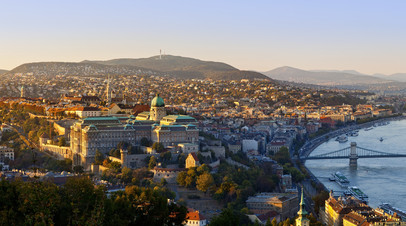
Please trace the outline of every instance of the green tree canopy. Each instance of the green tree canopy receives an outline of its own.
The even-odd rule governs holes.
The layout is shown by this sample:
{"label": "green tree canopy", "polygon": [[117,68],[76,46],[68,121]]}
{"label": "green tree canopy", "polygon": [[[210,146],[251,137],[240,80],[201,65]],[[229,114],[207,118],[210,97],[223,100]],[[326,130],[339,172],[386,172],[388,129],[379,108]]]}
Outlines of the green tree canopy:
{"label": "green tree canopy", "polygon": [[96,150],[95,157],[95,161],[94,163],[98,165],[102,165],[105,158],[103,153],[101,153],[97,148]]}
{"label": "green tree canopy", "polygon": [[149,169],[153,169],[157,164],[156,157],[155,156],[151,156],[150,161],[149,159],[148,167]]}
{"label": "green tree canopy", "polygon": [[196,188],[201,191],[206,192],[214,185],[214,180],[211,174],[207,172],[206,172],[199,176],[196,182]]}
{"label": "green tree canopy", "polygon": [[153,143],[152,147],[155,151],[156,149],[156,152],[160,153],[164,150],[164,146],[163,144],[159,142],[154,142],[156,143]]}

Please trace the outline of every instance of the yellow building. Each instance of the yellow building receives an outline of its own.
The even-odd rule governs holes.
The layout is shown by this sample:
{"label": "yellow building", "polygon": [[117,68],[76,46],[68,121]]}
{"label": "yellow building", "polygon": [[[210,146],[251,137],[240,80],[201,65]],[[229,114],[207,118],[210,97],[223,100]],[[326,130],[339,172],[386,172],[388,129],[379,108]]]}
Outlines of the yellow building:
{"label": "yellow building", "polygon": [[195,152],[191,152],[193,153],[190,153],[186,159],[185,168],[188,168],[200,166],[200,163]]}
{"label": "yellow building", "polygon": [[326,200],[325,207],[325,217],[324,222],[326,225],[343,226],[374,226],[372,225],[381,226],[395,226],[399,225],[403,226],[406,225],[406,222],[402,221],[400,217],[386,213],[381,209],[373,209],[366,204],[351,196],[347,197],[339,197],[336,199],[330,192],[330,197]]}
{"label": "yellow building", "polygon": [[347,197],[338,197],[337,199],[333,196],[332,192],[330,192],[330,196],[325,202],[325,224],[335,226],[342,226],[343,224],[343,217],[347,214],[354,210],[367,211],[369,211],[373,209],[367,205],[354,197],[351,196]]}
{"label": "yellow building", "polygon": [[275,211],[281,215],[281,221],[291,217],[294,217],[298,211],[298,196],[297,192],[295,193],[259,193],[254,196],[248,197],[246,204],[249,210],[256,214],[260,214],[265,213],[272,210]]}

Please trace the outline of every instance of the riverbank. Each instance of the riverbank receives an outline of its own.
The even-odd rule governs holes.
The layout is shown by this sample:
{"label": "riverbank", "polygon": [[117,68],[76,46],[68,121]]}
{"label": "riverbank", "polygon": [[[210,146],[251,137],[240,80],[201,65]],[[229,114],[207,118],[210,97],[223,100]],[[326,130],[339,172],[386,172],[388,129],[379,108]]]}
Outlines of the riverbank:
{"label": "riverbank", "polygon": [[406,119],[406,116],[401,115],[403,116],[400,116],[384,118],[368,122],[361,124],[353,125],[338,129],[329,132],[306,142],[299,151],[299,158],[302,159],[308,157],[314,149],[316,149],[318,146],[332,138],[345,134],[351,131],[356,130],[362,129],[374,126],[374,124],[379,123],[404,120]]}
{"label": "riverbank", "polygon": [[[304,159],[308,157],[315,149],[332,138],[342,135],[354,130],[358,130],[363,129],[374,126],[374,124],[379,123],[404,120],[406,119],[406,116],[402,115],[400,116],[384,118],[368,122],[361,124],[353,125],[338,129],[329,132],[306,142],[299,151],[299,159],[306,170],[310,176],[310,180],[316,184],[321,187],[326,191],[329,191],[327,187],[313,174],[313,172],[306,167]],[[293,160],[297,160],[297,158],[292,158]]]}
{"label": "riverbank", "polygon": [[[336,183],[328,180],[332,173],[339,171],[349,179],[351,186],[359,187],[363,192],[369,196],[369,206],[376,207],[383,203],[388,203],[401,209],[406,209],[406,204],[403,202],[406,198],[406,182],[404,179],[404,172],[406,172],[406,167],[404,163],[405,158],[368,158],[358,160],[358,167],[355,169],[348,166],[348,159],[331,159],[306,161],[305,166],[314,176],[320,182],[329,190],[334,190],[337,195],[343,193],[344,189]],[[406,143],[404,131],[406,128],[406,120],[403,118],[396,118],[389,125],[383,126],[377,126],[370,130],[360,130],[359,136],[355,137],[348,136],[349,141],[346,143],[341,143],[331,140],[320,145],[309,156],[317,155],[336,150],[347,148],[350,142],[356,142],[358,146],[366,149],[398,154],[406,154],[405,148]],[[383,142],[379,139],[383,137]],[[373,127],[373,124],[368,125]]]}

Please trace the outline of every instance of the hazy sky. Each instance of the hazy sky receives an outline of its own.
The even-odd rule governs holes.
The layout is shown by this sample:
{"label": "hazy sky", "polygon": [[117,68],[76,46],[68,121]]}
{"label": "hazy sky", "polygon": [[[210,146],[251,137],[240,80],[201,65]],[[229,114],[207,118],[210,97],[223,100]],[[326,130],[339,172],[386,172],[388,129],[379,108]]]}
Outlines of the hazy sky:
{"label": "hazy sky", "polygon": [[224,1],[180,1],[174,0],[152,1],[119,0],[115,1],[89,0],[73,0],[59,1],[51,0],[29,1],[16,1],[0,0],[0,69],[11,69],[23,63],[42,61],[66,61],[99,60],[117,58],[140,58],[158,55],[161,48],[168,54],[191,57],[200,59],[225,62],[241,69],[263,71],[286,65],[306,69],[353,69],[365,73],[387,73],[406,72],[406,1],[400,0],[340,0],[332,1],[322,0],[238,1],[234,0]]}

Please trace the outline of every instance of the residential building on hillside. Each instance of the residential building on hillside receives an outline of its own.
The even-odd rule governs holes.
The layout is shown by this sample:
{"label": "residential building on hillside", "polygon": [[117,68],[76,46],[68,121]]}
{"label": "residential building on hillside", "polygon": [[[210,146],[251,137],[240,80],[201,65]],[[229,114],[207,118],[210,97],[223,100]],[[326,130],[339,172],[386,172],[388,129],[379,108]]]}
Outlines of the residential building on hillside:
{"label": "residential building on hillside", "polygon": [[186,216],[186,219],[185,226],[206,226],[207,224],[207,220],[199,211],[189,210]]}
{"label": "residential building on hillside", "polygon": [[254,196],[248,197],[246,204],[250,211],[257,214],[263,213],[267,212],[271,210],[278,212],[281,216],[281,221],[291,217],[295,216],[298,209],[298,197],[297,193],[259,193]]}
{"label": "residential building on hillside", "polygon": [[189,153],[188,157],[186,159],[185,168],[188,168],[200,166],[200,163],[196,153],[194,152],[190,153]]}

